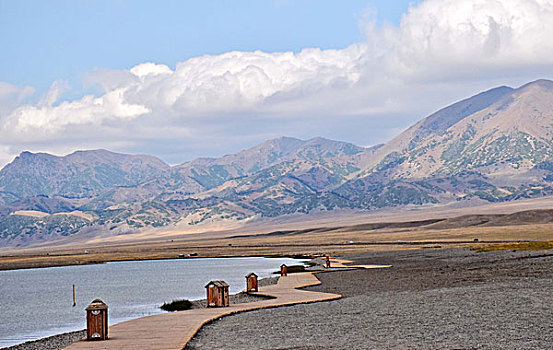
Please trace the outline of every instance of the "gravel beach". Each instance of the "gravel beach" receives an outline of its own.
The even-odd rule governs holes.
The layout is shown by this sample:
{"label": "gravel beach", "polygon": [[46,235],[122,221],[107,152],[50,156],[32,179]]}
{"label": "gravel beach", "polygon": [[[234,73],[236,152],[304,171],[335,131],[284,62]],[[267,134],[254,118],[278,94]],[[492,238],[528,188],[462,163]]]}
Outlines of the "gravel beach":
{"label": "gravel beach", "polygon": [[79,340],[86,336],[86,330],[79,330],[81,331],[70,332],[56,335],[48,337],[33,341],[31,341],[20,344],[5,348],[2,348],[2,350],[55,350],[62,349]]}
{"label": "gravel beach", "polygon": [[344,298],[335,301],[248,312],[223,318],[203,327],[186,349],[250,349],[254,343],[256,349],[548,349],[553,342],[553,252],[523,252],[501,251],[481,253],[466,249],[444,249],[370,253],[345,257],[359,264],[393,264],[391,269],[341,271],[317,274],[323,284],[308,289],[342,294]]}

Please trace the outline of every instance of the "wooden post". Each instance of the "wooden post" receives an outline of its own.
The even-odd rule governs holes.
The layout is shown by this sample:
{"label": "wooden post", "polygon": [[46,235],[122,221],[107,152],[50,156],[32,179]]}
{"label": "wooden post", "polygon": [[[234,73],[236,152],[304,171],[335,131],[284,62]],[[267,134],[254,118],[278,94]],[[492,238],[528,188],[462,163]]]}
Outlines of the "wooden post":
{"label": "wooden post", "polygon": [[72,285],[73,297],[73,305],[71,306],[75,307],[76,305],[76,291],[75,284]]}

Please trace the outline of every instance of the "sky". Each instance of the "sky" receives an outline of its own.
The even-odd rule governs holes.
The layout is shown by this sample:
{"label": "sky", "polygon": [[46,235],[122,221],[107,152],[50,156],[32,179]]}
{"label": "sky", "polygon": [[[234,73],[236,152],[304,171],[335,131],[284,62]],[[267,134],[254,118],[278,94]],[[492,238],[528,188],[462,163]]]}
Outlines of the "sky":
{"label": "sky", "polygon": [[367,146],[386,142],[417,121],[448,104],[500,85],[518,86],[540,78],[553,79],[553,0],[516,0],[324,1],[318,0],[230,1],[150,1],[104,0],[56,1],[0,0],[0,130],[0,167],[24,150],[62,155],[80,149],[107,149],[118,152],[152,154],[171,164],[178,164],[198,157],[217,156],[236,152],[275,137],[290,136],[305,139],[320,136]]}

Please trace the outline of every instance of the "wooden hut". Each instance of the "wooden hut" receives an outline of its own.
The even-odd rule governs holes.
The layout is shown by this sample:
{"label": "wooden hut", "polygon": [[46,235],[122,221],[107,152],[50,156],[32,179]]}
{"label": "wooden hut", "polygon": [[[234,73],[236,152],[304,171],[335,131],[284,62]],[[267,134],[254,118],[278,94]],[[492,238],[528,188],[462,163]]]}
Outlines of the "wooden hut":
{"label": "wooden hut", "polygon": [[87,319],[87,340],[104,340],[108,339],[108,307],[103,301],[99,299],[94,299],[91,304],[86,307]]}
{"label": "wooden hut", "polygon": [[287,276],[287,266],[286,264],[282,264],[280,267],[280,272],[281,276]]}
{"label": "wooden hut", "polygon": [[205,286],[207,295],[207,307],[225,307],[229,306],[229,286],[226,282],[219,280],[211,281]]}
{"label": "wooden hut", "polygon": [[252,272],[245,276],[246,280],[246,291],[249,292],[258,292],[258,276],[254,273]]}

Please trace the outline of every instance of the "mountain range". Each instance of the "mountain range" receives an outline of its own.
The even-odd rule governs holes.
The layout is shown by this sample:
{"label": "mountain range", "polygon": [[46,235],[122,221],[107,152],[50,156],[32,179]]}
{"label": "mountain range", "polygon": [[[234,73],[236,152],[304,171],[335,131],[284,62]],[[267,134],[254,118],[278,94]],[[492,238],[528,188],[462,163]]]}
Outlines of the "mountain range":
{"label": "mountain range", "polygon": [[201,158],[172,167],[154,156],[120,154],[102,150],[78,151],[63,157],[42,153],[23,152],[0,171],[0,246],[20,246],[86,231],[122,234],[157,228],[190,227],[211,222],[245,222],[256,218],[336,210],[367,211],[398,206],[510,201],[553,194],[553,81],[539,80],[515,89],[503,86],[486,91],[442,109],[420,121],[384,145],[367,148],[348,143],[319,138],[307,140],[285,137],[268,141],[246,150],[219,158]]}

